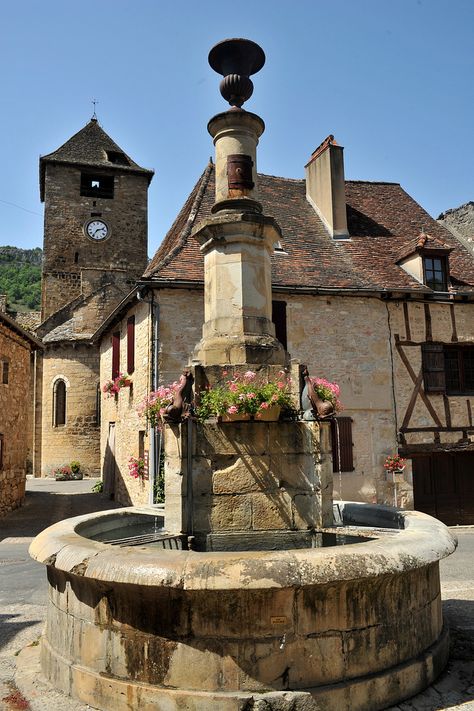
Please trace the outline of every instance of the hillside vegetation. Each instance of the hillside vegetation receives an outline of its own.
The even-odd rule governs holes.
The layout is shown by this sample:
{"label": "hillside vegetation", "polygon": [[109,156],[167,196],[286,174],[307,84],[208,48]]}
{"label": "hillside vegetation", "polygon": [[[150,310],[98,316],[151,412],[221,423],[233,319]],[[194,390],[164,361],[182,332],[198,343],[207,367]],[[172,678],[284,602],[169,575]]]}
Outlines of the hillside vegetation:
{"label": "hillside vegetation", "polygon": [[9,308],[20,311],[29,310],[39,310],[41,301],[41,270],[42,252],[41,248],[27,249],[22,249],[10,246],[2,246],[0,250],[0,294],[7,294]]}

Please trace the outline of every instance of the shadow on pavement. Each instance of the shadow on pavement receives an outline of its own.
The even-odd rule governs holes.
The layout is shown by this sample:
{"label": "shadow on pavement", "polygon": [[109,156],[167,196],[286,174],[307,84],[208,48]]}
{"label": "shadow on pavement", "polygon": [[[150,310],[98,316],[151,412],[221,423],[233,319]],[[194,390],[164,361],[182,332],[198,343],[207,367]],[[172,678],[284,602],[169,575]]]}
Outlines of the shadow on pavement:
{"label": "shadow on pavement", "polygon": [[22,618],[22,614],[0,614],[0,649],[8,645],[10,641],[22,631],[36,624],[44,622],[42,619],[30,619],[21,621],[14,621],[18,618]]}
{"label": "shadow on pavement", "polygon": [[36,488],[32,490],[27,490],[24,505],[8,514],[0,520],[0,542],[6,538],[32,538],[48,526],[68,518],[98,511],[121,508],[119,504],[102,495],[89,491],[96,480],[88,480],[77,482],[59,482],[40,480],[28,485]]}

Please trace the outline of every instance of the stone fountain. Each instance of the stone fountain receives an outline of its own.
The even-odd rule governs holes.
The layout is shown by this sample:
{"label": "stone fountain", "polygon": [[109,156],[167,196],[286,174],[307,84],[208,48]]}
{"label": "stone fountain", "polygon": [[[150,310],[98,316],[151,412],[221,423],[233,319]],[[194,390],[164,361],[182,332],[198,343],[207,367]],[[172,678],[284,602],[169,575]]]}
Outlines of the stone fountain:
{"label": "stone fountain", "polygon": [[[47,566],[49,587],[48,619],[41,650],[43,672],[54,685],[94,707],[110,711],[150,710],[167,711],[347,711],[384,709],[428,686],[446,665],[449,641],[442,620],[438,562],[455,549],[455,541],[443,523],[423,514],[374,505],[340,502],[335,506],[338,526],[334,525],[329,423],[315,420],[225,423],[189,419],[165,426],[165,526],[152,509],[131,508],[69,519],[44,530],[31,544],[30,555]],[[196,389],[222,380],[224,371],[253,369],[270,376],[292,364],[276,337],[271,318],[271,252],[281,233],[274,219],[263,214],[258,198],[256,147],[265,125],[259,117],[241,108],[252,92],[251,76],[264,65],[264,52],[253,42],[233,38],[215,46],[209,56],[210,65],[223,76],[221,92],[233,108],[212,118],[207,126],[216,146],[216,199],[211,218],[194,229],[205,260],[205,324],[192,358]]]}

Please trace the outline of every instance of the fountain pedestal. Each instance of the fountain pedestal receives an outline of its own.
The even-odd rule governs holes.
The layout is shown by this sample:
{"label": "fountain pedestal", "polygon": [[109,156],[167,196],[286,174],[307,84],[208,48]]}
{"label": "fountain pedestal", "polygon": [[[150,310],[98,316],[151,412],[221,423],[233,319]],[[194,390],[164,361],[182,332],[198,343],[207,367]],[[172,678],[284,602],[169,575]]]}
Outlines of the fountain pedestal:
{"label": "fountain pedestal", "polygon": [[301,531],[331,526],[333,521],[332,502],[332,465],[329,423],[307,422],[257,422],[225,423],[208,422],[198,423],[187,422],[165,428],[165,529],[195,535],[198,548],[206,549],[207,536],[214,534],[214,546],[219,544],[215,536],[229,532],[240,532],[242,540],[250,541],[252,532],[267,532],[271,539],[272,532]]}

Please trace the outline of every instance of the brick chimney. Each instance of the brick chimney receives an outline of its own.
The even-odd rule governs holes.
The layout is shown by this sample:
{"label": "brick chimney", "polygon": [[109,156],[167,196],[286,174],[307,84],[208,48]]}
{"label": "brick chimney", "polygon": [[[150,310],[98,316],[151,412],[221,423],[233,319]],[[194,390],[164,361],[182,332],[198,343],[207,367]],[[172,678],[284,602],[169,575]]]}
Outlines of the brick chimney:
{"label": "brick chimney", "polygon": [[306,174],[306,196],[308,201],[313,207],[323,222],[330,235],[335,239],[349,239],[346,211],[343,151],[343,147],[337,144],[333,135],[329,135],[313,153],[305,168]]}

